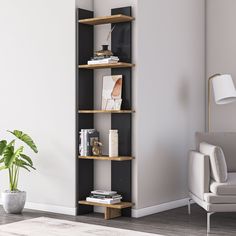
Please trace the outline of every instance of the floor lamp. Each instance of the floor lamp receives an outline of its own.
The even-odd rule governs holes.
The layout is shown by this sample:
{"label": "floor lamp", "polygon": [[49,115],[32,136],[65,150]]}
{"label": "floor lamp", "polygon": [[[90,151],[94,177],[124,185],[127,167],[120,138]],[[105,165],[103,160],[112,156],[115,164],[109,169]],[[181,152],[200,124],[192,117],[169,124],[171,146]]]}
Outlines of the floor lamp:
{"label": "floor lamp", "polygon": [[227,74],[216,74],[208,78],[208,132],[210,132],[211,125],[210,123],[211,113],[210,115],[210,110],[211,86],[211,81],[214,93],[215,103],[218,104],[227,104],[236,101],[236,92],[233,81],[231,75]]}

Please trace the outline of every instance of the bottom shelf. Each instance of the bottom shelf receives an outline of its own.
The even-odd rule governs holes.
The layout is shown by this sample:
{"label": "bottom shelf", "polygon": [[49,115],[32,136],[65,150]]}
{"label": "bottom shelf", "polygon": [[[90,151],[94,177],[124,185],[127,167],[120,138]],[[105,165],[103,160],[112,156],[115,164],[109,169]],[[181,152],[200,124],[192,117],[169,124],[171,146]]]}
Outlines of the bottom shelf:
{"label": "bottom shelf", "polygon": [[90,205],[104,207],[110,208],[119,209],[129,208],[133,206],[134,205],[130,202],[122,202],[114,204],[108,204],[100,203],[85,201],[79,201],[79,204],[86,205]]}
{"label": "bottom shelf", "polygon": [[85,205],[89,205],[96,206],[105,207],[104,219],[105,218],[107,220],[119,217],[121,216],[121,209],[128,208],[132,207],[134,205],[130,202],[122,202],[115,204],[110,204],[98,203],[86,201],[79,201],[79,204]]}

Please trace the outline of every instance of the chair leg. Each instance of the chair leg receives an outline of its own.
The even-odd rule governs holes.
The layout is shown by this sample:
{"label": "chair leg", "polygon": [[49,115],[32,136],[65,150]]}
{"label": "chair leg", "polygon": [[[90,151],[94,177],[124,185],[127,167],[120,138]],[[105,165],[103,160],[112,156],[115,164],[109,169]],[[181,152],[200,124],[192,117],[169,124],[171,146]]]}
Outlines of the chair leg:
{"label": "chair leg", "polygon": [[188,213],[190,216],[191,212],[191,200],[193,199],[189,198],[188,201]]}
{"label": "chair leg", "polygon": [[216,212],[208,212],[207,215],[207,233],[210,233],[210,219],[211,215],[215,213]]}

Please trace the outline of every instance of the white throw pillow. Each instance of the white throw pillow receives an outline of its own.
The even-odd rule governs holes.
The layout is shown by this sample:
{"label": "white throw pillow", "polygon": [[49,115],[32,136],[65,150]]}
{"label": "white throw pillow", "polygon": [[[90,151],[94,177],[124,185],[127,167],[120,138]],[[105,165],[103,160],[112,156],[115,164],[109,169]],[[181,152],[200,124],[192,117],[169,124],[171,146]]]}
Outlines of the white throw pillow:
{"label": "white throw pillow", "polygon": [[227,180],[227,167],[224,154],[222,149],[220,147],[209,144],[205,142],[201,142],[199,148],[200,152],[210,157],[211,171],[211,176],[216,182],[221,183],[226,182]]}

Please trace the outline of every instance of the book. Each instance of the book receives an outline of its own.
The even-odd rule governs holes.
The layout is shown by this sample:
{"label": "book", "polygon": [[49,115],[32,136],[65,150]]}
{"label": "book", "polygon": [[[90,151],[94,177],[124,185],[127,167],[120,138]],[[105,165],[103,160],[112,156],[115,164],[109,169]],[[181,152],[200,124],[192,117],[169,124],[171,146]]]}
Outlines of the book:
{"label": "book", "polygon": [[111,196],[113,195],[103,195],[91,194],[90,197],[94,198],[105,199],[109,199],[107,198],[114,199],[122,199],[122,196],[118,194],[116,195]]}
{"label": "book", "polygon": [[96,57],[92,59],[87,62],[88,65],[98,64],[102,64],[117,63],[119,60],[119,58],[115,56],[110,56],[112,57]]}
{"label": "book", "polygon": [[107,61],[107,59],[119,61],[119,58],[116,56],[104,57],[106,56],[96,56],[92,58],[91,57],[91,61],[100,60],[106,59]]}
{"label": "book", "polygon": [[99,132],[98,132],[94,129],[81,129],[80,136],[80,148],[79,146],[80,151],[80,155],[83,156],[91,156],[92,154],[92,149],[94,141],[99,141]]}
{"label": "book", "polygon": [[86,201],[91,202],[99,203],[104,204],[113,204],[120,203],[121,201],[121,199],[108,199],[110,198],[105,199],[101,199],[97,198],[88,197],[87,196]]}
{"label": "book", "polygon": [[108,56],[110,57],[104,56],[93,56],[95,57],[91,58],[91,60],[99,60],[106,59],[119,60],[119,57],[115,56]]}
{"label": "book", "polygon": [[102,60],[94,60],[88,61],[88,65],[101,64],[108,64],[113,63],[111,64],[115,63],[118,63],[118,61],[114,60],[110,60],[104,59]]}
{"label": "book", "polygon": [[90,192],[92,193],[90,194],[104,195],[112,195],[110,196],[115,195],[118,193],[116,191],[112,191],[100,190],[95,190]]}

